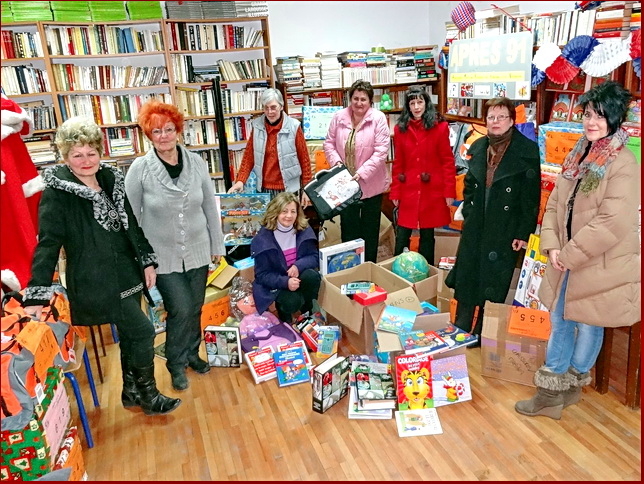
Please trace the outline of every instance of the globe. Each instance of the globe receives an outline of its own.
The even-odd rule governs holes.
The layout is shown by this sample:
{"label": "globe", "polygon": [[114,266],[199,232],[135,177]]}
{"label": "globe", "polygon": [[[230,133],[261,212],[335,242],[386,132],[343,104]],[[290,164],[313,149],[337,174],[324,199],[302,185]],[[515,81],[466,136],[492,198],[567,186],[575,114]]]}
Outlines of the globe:
{"label": "globe", "polygon": [[405,279],[411,282],[418,282],[426,278],[429,273],[429,265],[426,259],[419,253],[412,251],[407,251],[397,256],[392,267],[392,272]]}
{"label": "globe", "polygon": [[331,257],[328,263],[327,269],[327,273],[331,274],[331,273],[350,268],[359,265],[361,262],[360,257],[353,251],[348,251],[336,255]]}

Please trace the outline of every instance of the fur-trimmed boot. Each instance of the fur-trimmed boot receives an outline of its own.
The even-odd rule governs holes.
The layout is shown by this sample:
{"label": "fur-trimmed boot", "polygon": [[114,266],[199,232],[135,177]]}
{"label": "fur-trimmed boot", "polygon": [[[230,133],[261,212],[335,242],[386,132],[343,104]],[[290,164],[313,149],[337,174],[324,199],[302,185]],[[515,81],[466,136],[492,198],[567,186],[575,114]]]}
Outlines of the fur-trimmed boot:
{"label": "fur-trimmed boot", "polygon": [[177,408],[181,404],[181,399],[170,398],[161,394],[157,388],[154,373],[154,364],[152,363],[146,367],[132,367],[132,371],[135,378],[136,385],[140,395],[140,405],[146,415],[150,416],[166,414]]}
{"label": "fur-trimmed boot", "polygon": [[570,387],[563,395],[564,403],[563,401],[564,408],[577,403],[581,400],[582,387],[591,383],[591,378],[590,372],[580,373],[571,366],[568,370],[567,374],[570,383]]}
{"label": "fur-trimmed boot", "polygon": [[134,375],[131,368],[129,366],[127,356],[121,352],[121,360],[123,383],[122,396],[121,396],[123,407],[128,408],[140,405],[140,394],[137,388]]}
{"label": "fur-trimmed boot", "polygon": [[546,416],[558,420],[560,420],[564,402],[563,394],[570,388],[570,381],[568,373],[556,374],[546,370],[542,366],[535,374],[534,381],[537,388],[537,392],[530,400],[520,401],[515,404],[515,410],[519,413],[528,416]]}

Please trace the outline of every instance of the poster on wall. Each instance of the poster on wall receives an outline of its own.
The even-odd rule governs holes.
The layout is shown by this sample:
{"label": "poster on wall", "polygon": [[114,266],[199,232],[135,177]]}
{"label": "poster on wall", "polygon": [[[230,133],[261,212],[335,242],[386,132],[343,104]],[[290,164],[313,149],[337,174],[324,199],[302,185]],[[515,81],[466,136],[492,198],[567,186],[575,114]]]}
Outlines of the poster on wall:
{"label": "poster on wall", "polygon": [[448,97],[462,98],[489,99],[493,97],[507,97],[514,100],[529,100],[531,96],[531,67],[532,61],[533,39],[531,32],[523,32],[490,37],[456,40],[450,46],[448,74]]}
{"label": "poster on wall", "polygon": [[344,108],[341,106],[302,106],[302,112],[303,116],[302,125],[303,133],[306,140],[325,139],[327,135],[328,129],[332,118],[334,114]]}

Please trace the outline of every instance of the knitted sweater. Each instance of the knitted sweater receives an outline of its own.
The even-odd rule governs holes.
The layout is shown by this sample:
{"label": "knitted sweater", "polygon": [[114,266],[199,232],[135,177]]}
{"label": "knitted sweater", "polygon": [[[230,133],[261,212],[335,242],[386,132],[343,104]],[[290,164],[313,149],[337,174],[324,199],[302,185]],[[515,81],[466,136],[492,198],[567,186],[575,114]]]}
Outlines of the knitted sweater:
{"label": "knitted sweater", "polygon": [[183,165],[182,171],[175,185],[153,148],[144,156],[135,159],[128,171],[125,182],[126,191],[136,217],[159,259],[158,274],[181,272],[204,266],[210,263],[211,255],[225,255],[220,217],[217,212],[213,188],[206,164],[201,158],[179,145],[177,149],[181,150]]}

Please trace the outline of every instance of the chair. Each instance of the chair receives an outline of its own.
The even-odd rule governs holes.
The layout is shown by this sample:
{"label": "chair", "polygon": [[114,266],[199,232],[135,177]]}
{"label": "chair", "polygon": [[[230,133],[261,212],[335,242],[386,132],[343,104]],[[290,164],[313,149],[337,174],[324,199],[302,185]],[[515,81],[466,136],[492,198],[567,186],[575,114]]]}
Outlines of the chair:
{"label": "chair", "polygon": [[[94,444],[88,419],[79,384],[74,373],[82,365],[78,360],[77,363],[67,369],[64,374],[72,386],[74,394],[76,398],[81,421],[85,434],[88,448],[93,448]],[[100,406],[89,359],[86,349],[85,343],[81,338],[77,338],[74,350],[77,356],[82,353],[83,363],[85,367],[94,405],[96,407]]]}
{"label": "chair", "polygon": [[[92,344],[96,361],[98,373],[100,383],[102,384],[104,380],[103,375],[102,369],[98,352],[98,348],[95,334],[94,330],[94,326],[89,326],[90,336],[91,336]],[[98,332],[99,338],[101,345],[103,356],[106,356],[106,350],[101,327],[99,324],[98,328]],[[110,327],[114,343],[119,343],[118,333],[115,325],[110,323]]]}
{"label": "chair", "polygon": [[601,394],[607,393],[609,385],[614,331],[622,331],[628,333],[627,363],[626,376],[625,405],[633,409],[640,409],[641,399],[641,382],[639,377],[641,366],[641,344],[640,333],[641,321],[629,327],[609,328],[605,328],[603,345],[595,365],[595,380],[593,385],[596,391]]}

